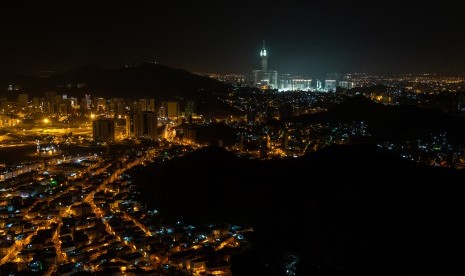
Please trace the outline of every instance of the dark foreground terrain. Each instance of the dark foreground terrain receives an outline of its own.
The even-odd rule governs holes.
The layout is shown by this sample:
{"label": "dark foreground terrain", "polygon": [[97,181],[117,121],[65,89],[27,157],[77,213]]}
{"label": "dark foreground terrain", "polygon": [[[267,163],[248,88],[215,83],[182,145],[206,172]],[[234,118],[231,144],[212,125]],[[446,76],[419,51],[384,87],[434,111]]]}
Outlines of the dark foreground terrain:
{"label": "dark foreground terrain", "polygon": [[193,223],[214,222],[225,222],[252,225],[255,230],[251,248],[232,259],[232,269],[235,275],[281,275],[285,272],[283,265],[291,255],[298,256],[297,275],[322,275],[352,272],[375,275],[384,274],[409,275],[413,274],[432,275],[450,275],[461,274],[465,266],[465,228],[462,223],[464,206],[464,173],[460,171],[421,166],[409,162],[393,154],[371,146],[359,145],[355,146],[333,146],[313,154],[291,160],[262,161],[241,159],[221,148],[205,148],[184,157],[154,164],[148,167],[136,180],[147,203],[158,209],[165,220],[182,219]]}

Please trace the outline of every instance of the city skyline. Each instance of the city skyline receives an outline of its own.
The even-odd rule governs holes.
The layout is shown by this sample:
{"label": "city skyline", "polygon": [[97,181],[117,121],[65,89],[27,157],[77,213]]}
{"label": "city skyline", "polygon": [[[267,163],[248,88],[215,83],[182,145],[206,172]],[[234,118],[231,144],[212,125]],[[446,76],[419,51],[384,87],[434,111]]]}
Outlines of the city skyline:
{"label": "city skyline", "polygon": [[291,1],[284,6],[271,2],[247,3],[236,2],[212,3],[186,3],[180,2],[145,5],[99,4],[83,1],[71,5],[43,1],[39,4],[26,4],[15,1],[7,1],[2,4],[2,32],[7,39],[0,47],[1,66],[0,71],[7,72],[34,73],[41,70],[55,70],[59,72],[90,64],[111,68],[139,64],[144,61],[156,61],[162,64],[194,72],[243,73],[254,69],[259,61],[256,52],[261,49],[262,40],[266,39],[271,57],[269,67],[284,73],[311,75],[333,72],[414,73],[464,73],[465,56],[461,50],[465,45],[464,37],[460,35],[461,23],[453,3],[443,3],[433,6],[396,3],[392,1],[388,4],[333,3]]}
{"label": "city skyline", "polygon": [[143,275],[224,276],[258,275],[281,276],[356,274],[379,270],[387,274],[456,275],[465,269],[465,228],[460,219],[464,205],[465,151],[465,47],[461,12],[453,2],[422,4],[388,1],[372,3],[327,1],[165,1],[110,3],[99,1],[1,1],[0,6],[0,182],[0,275]]}

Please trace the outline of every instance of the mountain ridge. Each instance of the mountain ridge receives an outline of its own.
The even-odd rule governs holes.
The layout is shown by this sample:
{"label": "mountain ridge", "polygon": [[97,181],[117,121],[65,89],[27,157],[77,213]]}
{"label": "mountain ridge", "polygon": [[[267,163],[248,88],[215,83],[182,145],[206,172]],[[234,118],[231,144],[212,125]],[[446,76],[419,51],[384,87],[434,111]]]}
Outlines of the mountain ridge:
{"label": "mountain ridge", "polygon": [[135,67],[125,67],[117,69],[106,69],[92,65],[80,67],[63,73],[58,73],[53,75],[48,78],[42,78],[31,76],[4,74],[0,74],[0,87],[3,87],[2,95],[10,96],[7,90],[8,85],[12,84],[21,86],[21,92],[29,93],[33,96],[37,96],[42,97],[46,91],[55,91],[59,93],[81,96],[84,94],[90,94],[103,97],[111,97],[136,98],[152,97],[156,99],[162,99],[179,97],[188,98],[194,98],[199,91],[222,93],[228,89],[227,85],[213,79],[191,73],[181,69],[176,69],[162,65],[149,63],[145,63]]}

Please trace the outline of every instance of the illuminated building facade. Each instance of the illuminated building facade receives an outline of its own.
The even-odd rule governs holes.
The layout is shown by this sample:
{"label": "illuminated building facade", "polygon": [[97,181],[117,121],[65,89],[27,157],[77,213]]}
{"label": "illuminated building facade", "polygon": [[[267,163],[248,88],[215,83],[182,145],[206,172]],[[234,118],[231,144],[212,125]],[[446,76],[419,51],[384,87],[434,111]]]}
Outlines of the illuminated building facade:
{"label": "illuminated building facade", "polygon": [[354,83],[349,81],[340,81],[339,83],[339,87],[341,87],[345,89],[350,89],[354,88]]}
{"label": "illuminated building facade", "polygon": [[262,50],[260,51],[261,63],[261,69],[259,70],[253,70],[254,86],[255,86],[262,89],[277,89],[278,87],[278,75],[277,71],[273,70],[268,70],[268,51],[267,51],[265,46],[265,42],[264,41]]}
{"label": "illuminated building facade", "polygon": [[155,100],[152,98],[148,98],[150,99],[139,99],[139,101],[137,103],[137,110],[140,111],[148,111],[155,112]]}
{"label": "illuminated building facade", "polygon": [[279,86],[278,90],[282,92],[287,91],[311,91],[312,89],[312,79],[305,78],[297,76],[292,76],[288,74],[283,74],[285,75],[280,75]]}
{"label": "illuminated building facade", "polygon": [[168,101],[166,102],[162,102],[161,105],[159,112],[160,113],[160,117],[165,118],[176,119],[181,115],[180,110],[180,106],[179,102],[175,101]]}
{"label": "illuminated building facade", "polygon": [[128,138],[145,139],[150,139],[154,140],[157,139],[157,115],[155,112],[145,111],[141,111],[143,112],[129,114],[126,119],[126,133]]}
{"label": "illuminated building facade", "polygon": [[325,90],[328,92],[335,92],[337,87],[337,81],[335,80],[325,80]]}

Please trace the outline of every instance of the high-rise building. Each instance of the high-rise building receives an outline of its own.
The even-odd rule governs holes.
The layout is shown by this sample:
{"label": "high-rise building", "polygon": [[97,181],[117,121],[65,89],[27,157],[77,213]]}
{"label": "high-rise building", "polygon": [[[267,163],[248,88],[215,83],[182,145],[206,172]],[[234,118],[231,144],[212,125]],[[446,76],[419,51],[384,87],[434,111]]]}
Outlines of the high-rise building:
{"label": "high-rise building", "polygon": [[338,86],[346,89],[352,89],[354,87],[354,83],[349,81],[340,81],[338,85],[340,85]]}
{"label": "high-rise building", "polygon": [[263,43],[263,47],[261,51],[260,50],[261,62],[261,66],[262,64],[261,70],[265,72],[268,71],[268,66],[267,68],[268,62],[268,56],[267,51],[265,45],[265,40]]}
{"label": "high-rise building", "polygon": [[93,141],[97,143],[110,143],[115,141],[115,123],[113,119],[97,119],[93,121]]}
{"label": "high-rise building", "polygon": [[175,101],[171,101],[167,102],[167,112],[168,118],[172,119],[176,119],[180,114],[180,107],[179,102]]}
{"label": "high-rise building", "polygon": [[126,134],[127,138],[137,138],[136,135],[135,130],[136,126],[136,118],[134,117],[137,117],[135,113],[131,113],[126,116]]}
{"label": "high-rise building", "polygon": [[162,102],[160,107],[158,111],[158,113],[159,117],[163,118],[167,118],[167,109],[166,102]]}
{"label": "high-rise building", "polygon": [[148,100],[147,107],[147,111],[156,112],[155,102],[156,101],[152,98]]}
{"label": "high-rise building", "polygon": [[280,74],[279,85],[279,91],[292,91],[292,81],[293,77],[289,74]]}
{"label": "high-rise building", "polygon": [[69,97],[68,99],[70,103],[71,107],[71,108],[76,109],[78,109],[79,108],[78,99],[74,97]]}
{"label": "high-rise building", "polygon": [[337,81],[335,80],[325,80],[325,90],[328,92],[335,92],[337,87]]}
{"label": "high-rise building", "polygon": [[140,111],[148,111],[155,112],[155,100],[152,98],[148,98],[150,99],[139,99],[137,102],[137,110]]}
{"label": "high-rise building", "polygon": [[125,112],[124,113],[125,102],[123,98],[113,98],[109,100],[109,105],[108,103],[109,108],[108,112],[107,112],[109,116],[116,118],[114,119],[118,119],[122,118]]}
{"label": "high-rise building", "polygon": [[138,111],[143,112],[143,111],[147,111],[147,100],[145,99],[139,99],[138,104]]}
{"label": "high-rise building", "polygon": [[150,139],[154,140],[157,139],[157,113],[148,111],[144,111],[142,112],[129,114],[126,118],[126,133],[128,138],[145,139]]}
{"label": "high-rise building", "polygon": [[28,105],[28,94],[19,94],[18,97],[18,103],[19,107],[27,107]]}
{"label": "high-rise building", "polygon": [[159,113],[160,117],[173,119],[177,119],[180,115],[180,107],[179,102],[175,101],[168,101],[166,102],[162,102],[160,108]]}
{"label": "high-rise building", "polygon": [[185,111],[185,117],[189,118],[190,117],[194,115],[195,113],[195,107],[196,109],[195,101],[188,101],[186,102]]}
{"label": "high-rise building", "polygon": [[32,106],[35,108],[39,108],[40,106],[40,101],[38,97],[33,97],[32,102]]}
{"label": "high-rise building", "polygon": [[81,103],[81,108],[83,109],[90,110],[92,107],[92,100],[90,95],[86,95],[84,96],[86,97],[82,98]]}
{"label": "high-rise building", "polygon": [[105,112],[107,108],[106,104],[106,100],[103,98],[96,98],[95,101],[96,102],[95,106],[97,107],[96,111],[99,112]]}
{"label": "high-rise building", "polygon": [[139,120],[138,128],[136,128],[136,132],[138,136],[138,138],[155,139],[157,138],[157,117],[155,112],[145,111],[147,112],[142,112],[138,114],[139,118],[138,122]]}
{"label": "high-rise building", "polygon": [[277,71],[273,70],[268,70],[268,51],[267,51],[265,46],[265,42],[263,42],[263,46],[260,52],[261,62],[261,69],[259,70],[253,70],[254,82],[254,86],[258,87],[262,89],[277,89],[278,87],[278,75]]}
{"label": "high-rise building", "polygon": [[57,103],[57,112],[60,114],[65,115],[70,113],[71,107],[71,102],[66,99],[64,99]]}

